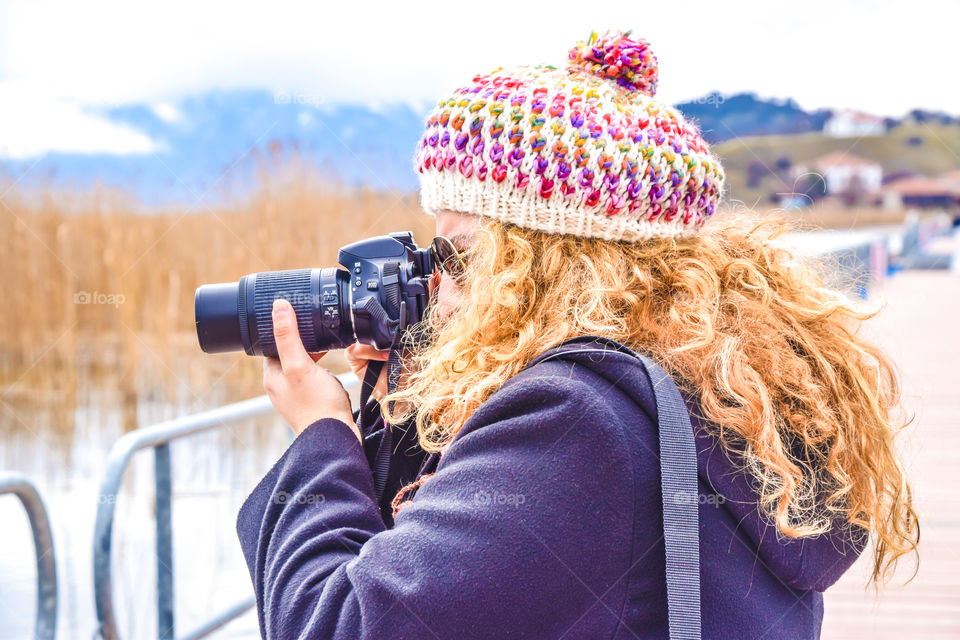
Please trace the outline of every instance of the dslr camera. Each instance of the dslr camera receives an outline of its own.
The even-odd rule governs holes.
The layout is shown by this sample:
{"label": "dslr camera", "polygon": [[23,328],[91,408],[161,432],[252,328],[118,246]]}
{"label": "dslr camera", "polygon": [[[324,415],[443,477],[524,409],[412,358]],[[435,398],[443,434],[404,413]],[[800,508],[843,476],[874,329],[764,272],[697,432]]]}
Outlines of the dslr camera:
{"label": "dslr camera", "polygon": [[272,308],[275,298],[285,298],[295,310],[300,335],[307,352],[317,352],[343,348],[355,342],[369,344],[380,350],[391,349],[400,333],[419,322],[429,306],[429,280],[436,268],[435,250],[417,247],[410,231],[368,238],[342,247],[337,254],[340,267],[287,270],[247,274],[237,282],[201,285],[195,293],[195,318],[199,344],[205,353],[217,353],[244,350],[248,355],[277,356],[272,323]]}

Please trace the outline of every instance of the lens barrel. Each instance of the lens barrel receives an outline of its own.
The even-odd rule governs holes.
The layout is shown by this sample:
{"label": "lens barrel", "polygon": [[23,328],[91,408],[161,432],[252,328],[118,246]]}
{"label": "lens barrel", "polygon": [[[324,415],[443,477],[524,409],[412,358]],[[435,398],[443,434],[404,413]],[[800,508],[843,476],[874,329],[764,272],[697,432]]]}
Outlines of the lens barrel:
{"label": "lens barrel", "polygon": [[300,336],[306,350],[311,353],[344,347],[355,340],[349,310],[348,276],[345,271],[333,268],[263,272],[246,275],[236,283],[204,285],[197,289],[195,297],[195,311],[198,339],[202,350],[208,354],[242,350],[249,355],[277,356],[273,332],[272,311],[274,300],[281,298],[288,300],[295,311]]}
{"label": "lens barrel", "polygon": [[273,333],[272,318],[272,307],[276,299],[283,298],[290,302],[296,314],[300,335],[307,352],[321,351],[313,321],[314,309],[319,306],[319,281],[320,269],[301,269],[297,270],[264,272],[244,276],[240,282],[240,320],[241,334],[247,326],[249,335],[243,336],[245,350],[250,355],[276,355],[276,346]]}

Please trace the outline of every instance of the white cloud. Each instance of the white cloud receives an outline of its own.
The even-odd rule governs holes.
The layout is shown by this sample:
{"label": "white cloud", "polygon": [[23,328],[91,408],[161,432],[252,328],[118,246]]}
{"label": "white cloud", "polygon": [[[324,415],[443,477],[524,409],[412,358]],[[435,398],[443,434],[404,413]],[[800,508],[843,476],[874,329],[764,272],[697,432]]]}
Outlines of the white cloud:
{"label": "white cloud", "polygon": [[48,92],[33,90],[20,83],[0,83],[0,158],[23,159],[39,156],[52,152],[83,154],[105,153],[110,154],[146,154],[162,150],[162,146],[144,134],[124,124],[112,122],[77,103],[52,95]]}
{"label": "white cloud", "polygon": [[180,110],[175,106],[167,101],[154,104],[151,108],[156,116],[166,123],[171,124],[176,123],[182,120],[183,116]]}

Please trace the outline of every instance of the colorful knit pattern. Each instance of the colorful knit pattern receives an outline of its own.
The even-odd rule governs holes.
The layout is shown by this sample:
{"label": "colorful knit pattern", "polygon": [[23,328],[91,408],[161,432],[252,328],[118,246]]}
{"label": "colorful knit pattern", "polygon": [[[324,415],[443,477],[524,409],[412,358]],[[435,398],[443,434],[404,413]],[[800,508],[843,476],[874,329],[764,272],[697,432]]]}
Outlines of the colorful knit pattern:
{"label": "colorful knit pattern", "polygon": [[628,38],[630,31],[622,33],[608,33],[598,39],[595,31],[588,40],[579,42],[570,51],[568,56],[573,64],[601,77],[614,79],[617,84],[631,91],[641,91],[651,97],[655,96],[658,79],[658,66],[656,57],[645,40],[632,40]]}
{"label": "colorful knit pattern", "polygon": [[549,65],[522,66],[475,76],[472,82],[439,101],[427,119],[425,133],[416,148],[415,165],[419,174],[421,207],[432,215],[443,209],[491,217],[527,228],[612,240],[635,241],[653,237],[684,235],[694,232],[714,213],[723,187],[724,173],[693,123],[688,123],[677,110],[654,99],[658,81],[657,61],[646,40],[630,39],[628,32],[608,32],[599,38],[595,32],[570,50],[565,69]]}

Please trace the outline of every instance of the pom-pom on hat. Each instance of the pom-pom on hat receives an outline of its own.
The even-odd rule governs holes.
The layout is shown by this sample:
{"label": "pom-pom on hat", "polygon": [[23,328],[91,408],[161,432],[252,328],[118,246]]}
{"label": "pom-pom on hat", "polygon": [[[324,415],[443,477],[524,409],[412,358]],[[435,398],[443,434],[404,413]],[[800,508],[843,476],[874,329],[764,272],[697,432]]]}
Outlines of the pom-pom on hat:
{"label": "pom-pom on hat", "polygon": [[609,31],[599,37],[596,32],[570,49],[564,67],[542,64],[503,69],[472,77],[472,81],[439,101],[429,115],[414,159],[420,182],[420,206],[431,215],[442,209],[489,217],[524,227],[549,232],[627,241],[692,234],[714,214],[723,188],[724,172],[718,160],[712,156],[695,123],[685,121],[679,111],[654,99],[659,79],[657,61],[647,41],[629,37],[631,32]]}

